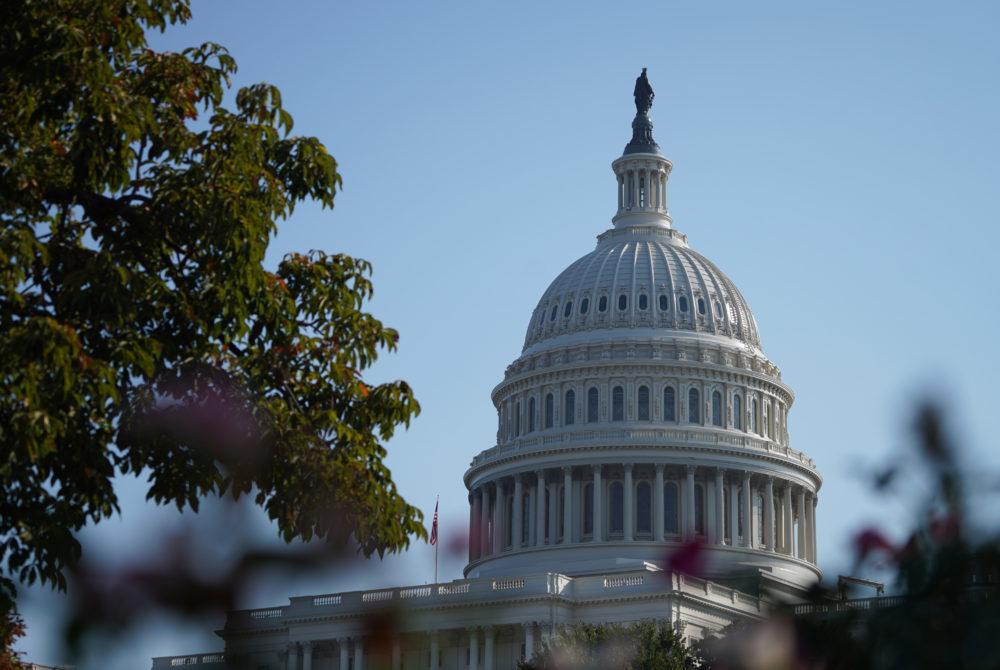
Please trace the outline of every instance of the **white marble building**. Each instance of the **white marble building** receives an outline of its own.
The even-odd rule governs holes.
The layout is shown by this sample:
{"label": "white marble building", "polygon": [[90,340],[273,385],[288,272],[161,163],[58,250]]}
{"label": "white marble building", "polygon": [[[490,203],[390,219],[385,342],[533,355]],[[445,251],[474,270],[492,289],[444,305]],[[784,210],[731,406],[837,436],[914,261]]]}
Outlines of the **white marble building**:
{"label": "white marble building", "polygon": [[[794,601],[817,579],[815,506],[821,479],[811,459],[790,447],[787,420],[794,396],[763,352],[752,311],[732,281],[688,243],[687,236],[673,227],[666,190],[672,167],[653,139],[648,112],[653,98],[644,74],[637,83],[633,140],[613,163],[618,203],[612,227],[598,236],[595,250],[569,265],[546,289],[529,320],[523,349],[491,394],[498,413],[497,444],[475,455],[464,478],[470,500],[470,555],[463,579],[447,583],[294,598],[284,606],[230,613],[221,631],[225,652],[154,659],[153,667],[248,668],[255,670],[362,670],[366,667],[508,670],[556,626],[573,622],[665,620],[692,639],[738,620],[756,619],[776,602]],[[704,566],[698,578],[671,569],[670,555],[688,543],[699,543]],[[371,623],[394,616],[391,636]]]}

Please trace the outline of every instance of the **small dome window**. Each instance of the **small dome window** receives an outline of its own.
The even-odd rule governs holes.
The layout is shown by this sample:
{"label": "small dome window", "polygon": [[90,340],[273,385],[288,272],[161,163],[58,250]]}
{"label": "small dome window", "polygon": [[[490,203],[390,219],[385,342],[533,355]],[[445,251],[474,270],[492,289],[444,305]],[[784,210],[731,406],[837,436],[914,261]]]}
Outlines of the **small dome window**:
{"label": "small dome window", "polygon": [[679,310],[684,313],[688,312],[688,301],[687,297],[682,295],[678,299]]}
{"label": "small dome window", "polygon": [[721,305],[718,301],[714,301],[714,309],[715,317],[721,319],[722,317],[722,310]]}
{"label": "small dome window", "polygon": [[589,298],[582,298],[580,305],[580,314],[587,314],[589,307]]}
{"label": "small dome window", "polygon": [[555,319],[557,315],[558,305],[553,305],[550,315],[550,321],[556,320]]}
{"label": "small dome window", "polygon": [[606,296],[601,296],[599,300],[599,307],[598,305],[599,312],[603,312],[607,311],[608,301]]}
{"label": "small dome window", "polygon": [[618,307],[619,311],[626,311],[628,304],[628,300],[627,295],[621,294],[618,299]]}
{"label": "small dome window", "polygon": [[698,298],[697,303],[699,315],[706,315],[706,306],[704,298]]}
{"label": "small dome window", "polygon": [[539,322],[539,326],[543,325],[545,320],[545,310],[543,309],[540,314]]}
{"label": "small dome window", "polygon": [[648,298],[646,294],[640,294],[638,304],[640,310],[646,310],[648,307]]}
{"label": "small dome window", "polygon": [[573,302],[572,301],[568,301],[565,305],[564,312],[564,317],[569,317],[572,311]]}
{"label": "small dome window", "polygon": [[661,294],[659,297],[659,307],[660,311],[668,311],[669,307],[669,300],[666,294]]}

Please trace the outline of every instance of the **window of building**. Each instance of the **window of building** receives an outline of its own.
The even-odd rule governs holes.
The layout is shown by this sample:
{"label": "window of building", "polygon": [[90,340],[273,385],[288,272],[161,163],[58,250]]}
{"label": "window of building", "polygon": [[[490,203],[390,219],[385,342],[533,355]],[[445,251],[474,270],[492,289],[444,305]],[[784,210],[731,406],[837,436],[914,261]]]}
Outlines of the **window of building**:
{"label": "window of building", "polygon": [[529,433],[534,432],[535,428],[535,417],[536,405],[535,398],[533,397],[529,399],[528,406],[528,413],[527,432]]}
{"label": "window of building", "polygon": [[722,394],[717,390],[712,392],[712,423],[716,426],[722,426],[723,424]]}
{"label": "window of building", "polygon": [[756,398],[752,398],[751,401],[750,407],[749,428],[750,432],[757,433],[757,422],[758,404]]}
{"label": "window of building", "polygon": [[700,395],[699,390],[695,388],[689,389],[688,408],[688,423],[701,423],[700,412]]}
{"label": "window of building", "polygon": [[667,295],[661,294],[659,297],[659,311],[669,311],[669,299]]}
{"label": "window of building", "polygon": [[519,436],[521,431],[521,405],[518,401],[515,406],[515,426],[514,431],[515,437]]}
{"label": "window of building", "polygon": [[703,484],[697,483],[695,486],[695,531],[697,535],[705,535],[705,488]]}
{"label": "window of building", "polygon": [[652,524],[651,513],[652,509],[651,494],[651,485],[647,482],[639,482],[636,492],[636,533],[641,534],[650,534],[652,531]]}
{"label": "window of building", "polygon": [[640,177],[639,182],[639,207],[646,207],[646,181],[644,177]]}
{"label": "window of building", "polygon": [[599,393],[597,387],[592,387],[588,390],[587,415],[587,419],[588,423],[595,423],[599,420],[598,416],[599,402]]}
{"label": "window of building", "polygon": [[544,426],[546,429],[554,427],[554,399],[553,394],[550,393],[545,396],[544,421]]}
{"label": "window of building", "polygon": [[612,396],[612,421],[624,421],[624,389],[620,386],[613,387]]}
{"label": "window of building", "polygon": [[627,308],[628,300],[626,294],[621,294],[618,299],[618,307],[619,311],[625,311]]}
{"label": "window of building", "polygon": [[676,482],[669,481],[664,484],[664,532],[668,535],[680,535],[679,510],[679,491]]}
{"label": "window of building", "polygon": [[545,320],[545,312],[546,311],[542,310],[541,311],[539,319],[539,326],[543,325]]}
{"label": "window of building", "polygon": [[589,298],[582,298],[580,305],[580,314],[587,314],[589,307]]}
{"label": "window of building", "polygon": [[639,421],[646,421],[650,420],[650,399],[649,388],[643,385],[638,388],[637,395],[637,416]]}
{"label": "window of building", "polygon": [[550,321],[551,321],[555,320],[557,313],[558,307],[557,305],[553,305],[553,306],[550,313]]}
{"label": "window of building", "polygon": [[665,386],[663,392],[663,417],[664,421],[676,421],[676,402],[675,391],[672,386]]}
{"label": "window of building", "polygon": [[573,425],[575,421],[575,391],[571,389],[565,393],[564,412],[564,425]]}
{"label": "window of building", "polygon": [[704,298],[698,298],[697,303],[699,315],[706,315],[706,306]]}
{"label": "window of building", "polygon": [[594,499],[593,495],[594,487],[592,483],[588,483],[584,485],[583,494],[583,535],[593,535],[593,519]]}
{"label": "window of building", "polygon": [[648,298],[646,294],[640,294],[638,301],[638,305],[639,309],[645,311],[648,307]]}
{"label": "window of building", "polygon": [[734,393],[733,400],[733,425],[736,430],[742,430],[742,400],[740,395]]}
{"label": "window of building", "polygon": [[600,296],[599,301],[599,307],[598,305],[599,312],[603,312],[607,311],[607,302],[608,304],[607,296]]}
{"label": "window of building", "polygon": [[622,534],[624,529],[624,512],[623,485],[621,481],[611,482],[609,489],[609,532],[613,534]]}
{"label": "window of building", "polygon": [[569,317],[572,311],[573,302],[571,301],[567,301],[569,302],[565,303],[564,310],[564,317]]}
{"label": "window of building", "polygon": [[684,313],[688,313],[688,301],[687,297],[682,295],[678,299],[678,306],[680,311]]}

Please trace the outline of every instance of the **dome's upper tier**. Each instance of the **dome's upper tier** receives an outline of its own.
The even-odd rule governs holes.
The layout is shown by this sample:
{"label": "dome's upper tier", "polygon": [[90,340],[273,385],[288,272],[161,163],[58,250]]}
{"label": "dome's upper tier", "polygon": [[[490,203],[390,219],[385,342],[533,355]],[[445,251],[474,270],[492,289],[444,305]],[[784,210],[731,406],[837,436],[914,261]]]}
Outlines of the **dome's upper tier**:
{"label": "dome's upper tier", "polygon": [[758,329],[748,305],[734,283],[710,261],[687,245],[686,236],[673,229],[658,227],[629,227],[610,230],[599,236],[597,248],[572,264],[556,278],[542,296],[528,325],[524,350],[537,348],[539,344],[556,338],[570,344],[576,334],[591,332],[598,338],[604,330],[625,328],[701,333],[729,338],[753,350],[760,350]]}

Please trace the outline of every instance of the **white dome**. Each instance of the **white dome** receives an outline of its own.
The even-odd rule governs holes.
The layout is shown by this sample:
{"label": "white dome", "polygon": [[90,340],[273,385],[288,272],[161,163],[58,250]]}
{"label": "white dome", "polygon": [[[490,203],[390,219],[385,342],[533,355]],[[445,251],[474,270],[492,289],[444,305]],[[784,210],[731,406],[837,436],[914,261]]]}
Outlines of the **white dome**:
{"label": "white dome", "polygon": [[628,227],[608,231],[600,236],[596,249],[573,263],[552,282],[535,308],[525,336],[524,353],[566,344],[574,340],[623,339],[622,329],[641,329],[644,338],[699,333],[733,339],[750,353],[760,352],[760,341],[756,323],[747,303],[733,282],[709,260],[689,247],[685,236],[675,230],[659,227]]}

